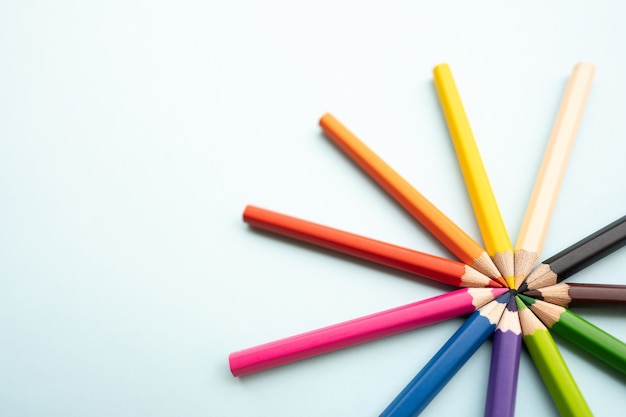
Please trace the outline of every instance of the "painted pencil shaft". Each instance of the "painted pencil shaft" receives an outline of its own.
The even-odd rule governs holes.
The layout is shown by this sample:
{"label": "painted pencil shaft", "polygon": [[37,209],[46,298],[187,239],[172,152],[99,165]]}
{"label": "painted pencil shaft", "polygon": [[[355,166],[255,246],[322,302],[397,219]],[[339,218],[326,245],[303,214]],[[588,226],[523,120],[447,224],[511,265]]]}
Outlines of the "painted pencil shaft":
{"label": "painted pencil shaft", "polygon": [[518,295],[539,319],[550,329],[579,347],[623,373],[626,374],[626,344],[567,309],[563,307],[521,295]]}
{"label": "painted pencil shaft", "polygon": [[527,291],[523,294],[531,297],[564,307],[580,306],[590,304],[626,304],[626,285],[596,284],[562,283],[564,282],[550,286]]}
{"label": "painted pencil shaft", "polygon": [[233,376],[240,376],[256,372],[379,338],[471,313],[508,290],[504,288],[492,289],[473,288],[469,289],[460,289],[435,297],[326,327],[232,353],[229,357],[230,368]]}
{"label": "painted pencil shaft", "polygon": [[436,395],[493,332],[510,296],[509,291],[471,315],[465,322],[415,377],[388,406],[381,414],[381,417],[400,417],[416,416],[428,405]]}
{"label": "painted pencil shaft", "polygon": [[243,220],[252,226],[357,257],[434,280],[459,287],[501,287],[502,285],[470,267],[460,262],[400,247],[310,222],[253,206],[247,206],[243,214]]}
{"label": "painted pencil shaft", "polygon": [[541,377],[561,415],[575,417],[589,417],[593,415],[560,353],[550,333],[545,326],[524,303],[517,295],[516,299],[522,331],[524,343]]}
{"label": "painted pencil shaft", "polygon": [[531,195],[515,246],[515,287],[518,287],[539,259],[543,246],[560,187],[589,92],[595,68],[591,63],[581,62],[574,67],[566,88]]}
{"label": "painted pencil shaft", "polygon": [[515,298],[511,297],[494,333],[492,349],[491,362],[484,417],[512,417],[515,413],[515,409],[518,375],[522,342],[521,330]]}
{"label": "painted pencil shaft", "polygon": [[463,262],[473,267],[493,279],[501,281],[501,275],[487,253],[480,245],[444,214],[344,126],[330,114],[325,114],[319,121],[321,127],[325,134],[345,153],[384,189],[448,249]]}
{"label": "painted pencil shaft", "polygon": [[519,288],[519,292],[550,286],[562,281],[579,271],[626,245],[626,215],[602,228],[549,258],[545,260],[527,277]]}
{"label": "painted pencil shaft", "polygon": [[437,92],[459,162],[474,211],[487,251],[511,288],[514,284],[514,266],[513,249],[480,154],[451,71],[447,64],[440,64],[434,68],[434,79]]}
{"label": "painted pencil shaft", "polygon": [[626,374],[626,346],[623,342],[587,321],[569,310],[566,310],[560,317],[558,322],[554,323],[551,327],[552,331],[562,336],[586,351],[623,373]]}

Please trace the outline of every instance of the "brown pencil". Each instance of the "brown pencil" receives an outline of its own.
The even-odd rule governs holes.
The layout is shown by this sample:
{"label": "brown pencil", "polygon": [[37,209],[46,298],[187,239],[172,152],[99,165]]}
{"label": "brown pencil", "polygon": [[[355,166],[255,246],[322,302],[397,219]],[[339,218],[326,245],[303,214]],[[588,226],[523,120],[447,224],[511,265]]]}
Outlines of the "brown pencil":
{"label": "brown pencil", "polygon": [[523,294],[564,307],[576,306],[588,304],[601,303],[622,303],[626,304],[626,285],[592,284],[566,283],[561,283],[554,285],[533,290],[528,290]]}

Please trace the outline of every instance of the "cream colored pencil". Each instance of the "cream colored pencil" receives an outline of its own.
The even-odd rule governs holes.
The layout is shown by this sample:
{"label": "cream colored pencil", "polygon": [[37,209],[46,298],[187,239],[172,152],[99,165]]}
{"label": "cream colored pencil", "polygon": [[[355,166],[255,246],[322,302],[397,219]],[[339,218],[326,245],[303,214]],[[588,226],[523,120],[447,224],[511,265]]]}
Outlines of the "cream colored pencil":
{"label": "cream colored pencil", "polygon": [[532,192],[514,250],[515,264],[515,289],[519,286],[538,260],[540,255],[561,184],[580,122],[585,103],[587,99],[595,69],[593,63],[581,62],[574,67],[566,88]]}

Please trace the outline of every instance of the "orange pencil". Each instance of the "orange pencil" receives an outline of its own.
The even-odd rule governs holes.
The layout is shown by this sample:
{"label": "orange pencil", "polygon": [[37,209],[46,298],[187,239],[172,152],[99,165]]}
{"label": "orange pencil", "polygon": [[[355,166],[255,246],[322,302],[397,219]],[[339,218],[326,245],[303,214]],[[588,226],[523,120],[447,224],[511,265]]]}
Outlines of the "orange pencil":
{"label": "orange pencil", "polygon": [[437,208],[336,119],[330,114],[326,114],[320,118],[320,125],[325,134],[344,152],[369,175],[460,260],[500,283],[507,285],[492,260],[484,249],[473,239]]}

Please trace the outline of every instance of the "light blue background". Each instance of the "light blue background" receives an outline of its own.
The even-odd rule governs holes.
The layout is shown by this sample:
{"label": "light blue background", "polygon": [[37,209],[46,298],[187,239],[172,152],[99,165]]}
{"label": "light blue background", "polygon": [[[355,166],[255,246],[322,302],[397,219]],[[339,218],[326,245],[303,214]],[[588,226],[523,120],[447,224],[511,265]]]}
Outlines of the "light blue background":
{"label": "light blue background", "polygon": [[[626,213],[625,114],[626,107],[625,6],[619,1],[435,2],[141,1],[0,1],[0,415],[10,417],[43,416],[377,416],[461,324],[457,319],[239,379],[231,377],[226,359],[230,352],[443,293],[448,287],[250,230],[240,219],[248,203],[433,254],[452,256],[322,135],[316,121],[330,111],[473,237],[480,237],[432,84],[432,68],[443,61],[451,64],[512,242],[516,237],[567,78],[578,60],[595,62],[597,72],[543,252],[546,258]],[[626,409],[626,379],[557,338],[568,365],[597,416],[618,416]],[[423,416],[482,416],[491,347],[486,343],[427,408]],[[527,354],[521,362],[517,415],[555,416],[556,412]],[[578,274],[572,282],[626,283],[626,252],[621,251]],[[587,319],[626,341],[625,309],[577,309]]]}

